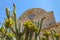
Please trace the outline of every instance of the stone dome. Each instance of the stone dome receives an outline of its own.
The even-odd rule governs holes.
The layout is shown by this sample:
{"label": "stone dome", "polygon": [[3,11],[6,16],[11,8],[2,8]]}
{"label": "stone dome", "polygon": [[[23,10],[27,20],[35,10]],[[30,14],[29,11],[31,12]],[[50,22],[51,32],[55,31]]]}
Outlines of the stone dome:
{"label": "stone dome", "polygon": [[36,14],[40,15],[38,14],[43,15],[44,14],[45,16],[46,11],[40,8],[33,8],[31,9],[30,9],[26,11],[21,15],[19,19],[23,18],[23,16],[27,16],[31,14],[35,14],[36,16]]}

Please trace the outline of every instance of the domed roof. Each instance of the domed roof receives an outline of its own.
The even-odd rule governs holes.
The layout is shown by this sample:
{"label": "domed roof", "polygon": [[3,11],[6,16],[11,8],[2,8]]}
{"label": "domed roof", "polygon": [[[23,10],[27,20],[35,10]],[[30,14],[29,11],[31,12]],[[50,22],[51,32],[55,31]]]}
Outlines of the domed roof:
{"label": "domed roof", "polygon": [[34,8],[30,9],[24,12],[23,14],[27,13],[26,14],[28,13],[35,12],[46,12],[46,11],[40,8]]}
{"label": "domed roof", "polygon": [[37,13],[35,14],[39,13],[37,14],[42,14],[46,13],[46,11],[40,8],[33,8],[31,9],[30,9],[26,11],[21,15],[19,19],[24,15],[27,15],[25,16],[32,14]]}

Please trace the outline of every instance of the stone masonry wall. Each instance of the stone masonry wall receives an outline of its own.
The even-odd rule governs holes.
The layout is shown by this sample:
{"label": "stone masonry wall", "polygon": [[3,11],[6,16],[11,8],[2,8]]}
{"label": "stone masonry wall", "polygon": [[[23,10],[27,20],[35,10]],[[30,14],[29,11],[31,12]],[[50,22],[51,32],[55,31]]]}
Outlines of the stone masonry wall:
{"label": "stone masonry wall", "polygon": [[42,17],[46,17],[46,18],[43,23],[43,28],[45,28],[52,24],[55,24],[56,23],[55,20],[54,16],[53,11],[49,12],[46,12],[45,10],[38,8],[32,8],[34,9],[30,9],[23,13],[23,14],[18,20],[18,21],[23,23],[24,22],[28,20],[39,21],[40,21]]}

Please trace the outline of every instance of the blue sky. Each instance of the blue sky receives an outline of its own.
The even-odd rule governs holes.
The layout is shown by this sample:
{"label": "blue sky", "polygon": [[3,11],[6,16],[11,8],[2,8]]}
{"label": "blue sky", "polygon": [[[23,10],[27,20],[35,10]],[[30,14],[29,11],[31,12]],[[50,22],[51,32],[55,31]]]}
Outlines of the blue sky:
{"label": "blue sky", "polygon": [[17,17],[18,19],[20,15],[21,17],[22,13],[23,13],[27,10],[33,8],[41,8],[47,11],[47,12],[50,11],[54,11],[54,15],[57,22],[60,22],[60,17],[59,19],[60,15],[60,0],[0,0],[0,22],[4,22],[4,19],[6,16],[5,12],[6,14],[5,9],[6,7],[10,9],[11,11],[11,15],[12,13],[13,8],[12,4],[15,3],[17,8]]}

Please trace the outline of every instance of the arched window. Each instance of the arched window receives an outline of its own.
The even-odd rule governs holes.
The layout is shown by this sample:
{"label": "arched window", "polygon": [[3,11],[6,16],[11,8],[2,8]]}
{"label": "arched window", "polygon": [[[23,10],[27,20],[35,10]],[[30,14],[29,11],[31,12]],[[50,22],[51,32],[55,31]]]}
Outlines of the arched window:
{"label": "arched window", "polygon": [[32,14],[28,15],[28,17],[29,19],[33,19],[35,15],[36,14]]}

